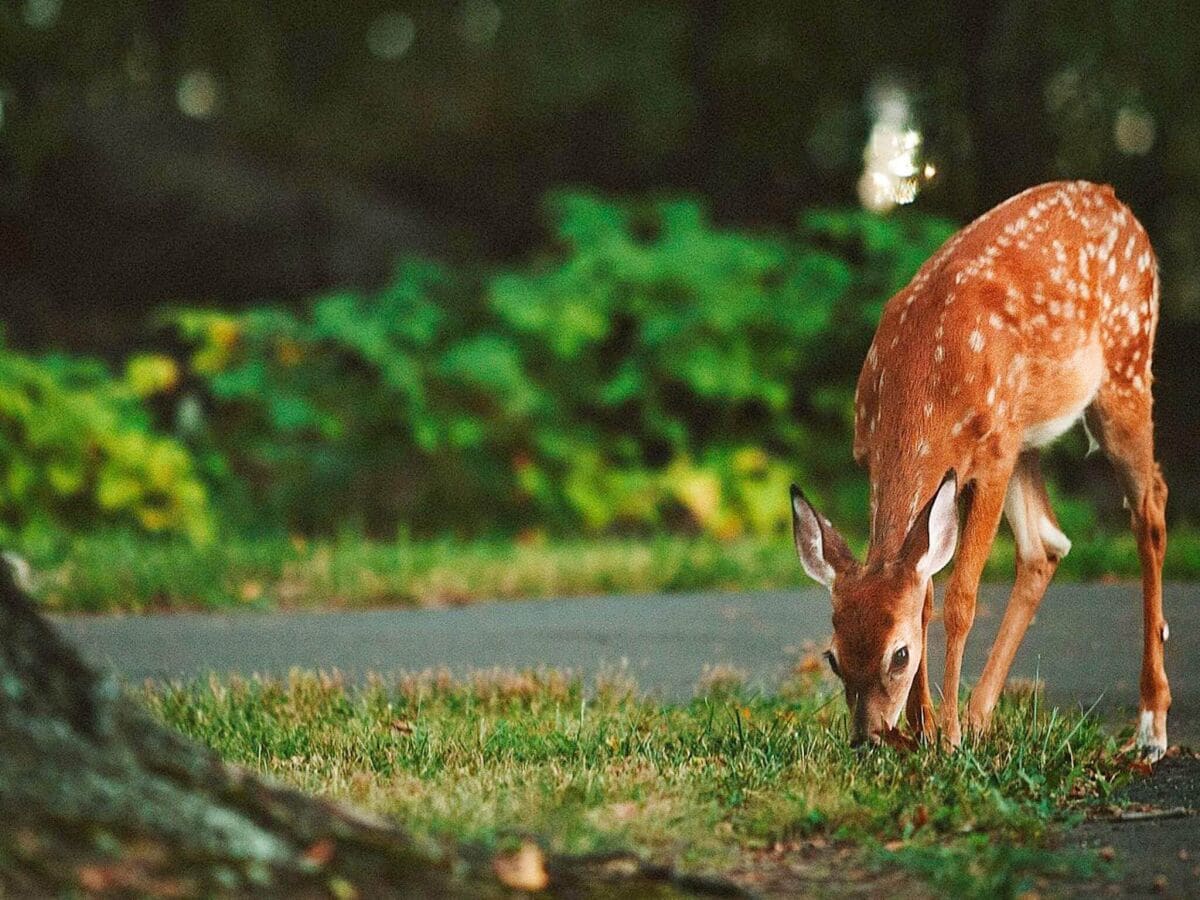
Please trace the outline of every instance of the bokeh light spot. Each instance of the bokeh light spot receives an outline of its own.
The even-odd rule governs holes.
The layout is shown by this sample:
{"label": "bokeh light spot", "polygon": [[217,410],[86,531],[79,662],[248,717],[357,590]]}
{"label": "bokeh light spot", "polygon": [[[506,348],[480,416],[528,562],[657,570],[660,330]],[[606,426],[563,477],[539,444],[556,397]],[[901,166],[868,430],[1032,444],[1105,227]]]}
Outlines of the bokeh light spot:
{"label": "bokeh light spot", "polygon": [[1113,126],[1113,139],[1119,151],[1127,155],[1143,156],[1153,148],[1156,136],[1156,126],[1154,118],[1144,110],[1126,106],[1118,110]]}
{"label": "bokeh light spot", "polygon": [[43,30],[52,27],[61,12],[62,0],[26,0],[22,14],[24,22],[30,27],[39,30]]}
{"label": "bokeh light spot", "polygon": [[874,122],[863,156],[864,168],[856,188],[861,205],[873,211],[886,212],[896,205],[910,203],[916,198],[923,181],[933,177],[934,166],[921,163],[923,139],[920,131],[915,127],[907,90],[889,81],[881,81],[872,88],[869,99]]}
{"label": "bokeh light spot", "polygon": [[1067,67],[1054,74],[1047,82],[1044,89],[1045,105],[1048,112],[1053,113],[1060,113],[1076,100],[1080,92],[1080,74],[1073,68]]}
{"label": "bokeh light spot", "polygon": [[379,15],[370,23],[366,35],[366,41],[369,52],[377,58],[388,60],[400,59],[410,48],[415,38],[415,24],[410,17],[402,13],[393,11]]}
{"label": "bokeh light spot", "polygon": [[180,78],[176,93],[177,104],[181,112],[193,119],[209,119],[216,113],[220,99],[220,91],[216,78],[207,70],[197,69],[189,72]]}
{"label": "bokeh light spot", "polygon": [[469,43],[482,44],[490,43],[495,37],[501,23],[502,13],[498,5],[492,0],[466,0],[462,7],[459,19],[459,31],[463,39]]}

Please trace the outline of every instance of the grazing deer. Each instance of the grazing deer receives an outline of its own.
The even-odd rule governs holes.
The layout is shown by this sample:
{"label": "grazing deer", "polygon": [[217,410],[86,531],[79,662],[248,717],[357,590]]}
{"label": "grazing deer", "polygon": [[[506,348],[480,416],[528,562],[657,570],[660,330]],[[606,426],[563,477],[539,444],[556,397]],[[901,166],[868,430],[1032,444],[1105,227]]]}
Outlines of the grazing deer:
{"label": "grazing deer", "polygon": [[[865,563],[857,561],[838,532],[812,507],[798,488],[792,487],[795,543],[806,573],[832,591],[834,636],[827,658],[846,688],[854,742],[878,741],[896,726],[902,709],[918,735],[929,736],[935,727],[925,651],[933,605],[932,576],[958,554],[943,606],[947,643],[940,728],[951,746],[961,742],[958,701],[963,648],[975,615],[978,582],[1003,513],[1013,531],[1017,552],[1015,584],[994,645],[967,707],[968,729],[986,729],[1019,644],[1070,541],[1059,528],[1039,472],[1039,449],[1081,419],[1117,470],[1130,512],[1142,569],[1144,636],[1136,746],[1153,761],[1167,749],[1166,719],[1171,700],[1162,651],[1170,632],[1162,614],[1161,575],[1166,539],[1164,512],[1167,490],[1152,450],[1151,356],[1158,315],[1158,268],[1145,231],[1109,187],[1082,182],[1057,182],[1034,187],[1006,201],[956,233],[886,305],[856,390],[854,456],[870,480],[870,537]],[[956,502],[961,495],[964,519],[959,537]]]}

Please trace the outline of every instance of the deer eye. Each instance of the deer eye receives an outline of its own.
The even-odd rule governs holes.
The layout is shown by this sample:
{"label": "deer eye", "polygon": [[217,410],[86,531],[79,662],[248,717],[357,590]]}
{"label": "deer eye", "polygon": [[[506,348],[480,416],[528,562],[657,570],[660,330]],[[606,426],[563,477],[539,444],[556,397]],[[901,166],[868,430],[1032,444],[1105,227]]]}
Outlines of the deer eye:
{"label": "deer eye", "polygon": [[903,646],[896,650],[892,657],[891,666],[891,671],[896,672],[902,670],[907,666],[909,658],[909,654],[907,646]]}
{"label": "deer eye", "polygon": [[838,666],[836,657],[832,650],[828,650],[823,654],[832,671],[835,676],[842,677]]}

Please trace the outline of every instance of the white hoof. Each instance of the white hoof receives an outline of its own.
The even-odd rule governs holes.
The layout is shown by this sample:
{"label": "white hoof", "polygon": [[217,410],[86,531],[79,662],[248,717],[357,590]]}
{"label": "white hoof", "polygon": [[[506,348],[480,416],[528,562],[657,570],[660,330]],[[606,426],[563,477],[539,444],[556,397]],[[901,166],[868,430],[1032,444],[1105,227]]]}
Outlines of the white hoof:
{"label": "white hoof", "polygon": [[1149,762],[1156,762],[1164,756],[1167,750],[1166,717],[1165,712],[1157,714],[1150,710],[1142,710],[1140,714],[1137,731],[1134,742],[1134,746],[1140,756]]}

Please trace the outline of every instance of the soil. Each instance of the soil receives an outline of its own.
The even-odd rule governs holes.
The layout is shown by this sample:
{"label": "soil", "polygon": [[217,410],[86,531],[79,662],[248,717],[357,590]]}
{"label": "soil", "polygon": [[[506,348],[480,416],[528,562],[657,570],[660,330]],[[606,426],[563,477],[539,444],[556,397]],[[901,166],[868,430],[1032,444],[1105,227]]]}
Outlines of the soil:
{"label": "soil", "polygon": [[1200,898],[1200,752],[1177,752],[1156,764],[1151,775],[1140,777],[1125,790],[1119,800],[1125,807],[1123,815],[1094,816],[1066,836],[1063,847],[1100,850],[1103,857],[1111,857],[1112,869],[1108,876],[1071,887],[1066,893],[1078,896],[1170,897]]}

